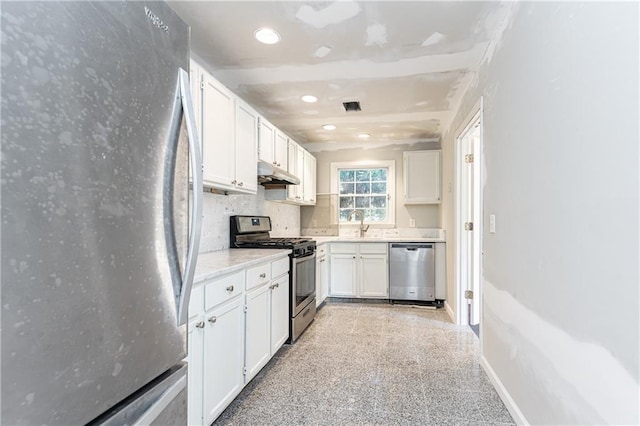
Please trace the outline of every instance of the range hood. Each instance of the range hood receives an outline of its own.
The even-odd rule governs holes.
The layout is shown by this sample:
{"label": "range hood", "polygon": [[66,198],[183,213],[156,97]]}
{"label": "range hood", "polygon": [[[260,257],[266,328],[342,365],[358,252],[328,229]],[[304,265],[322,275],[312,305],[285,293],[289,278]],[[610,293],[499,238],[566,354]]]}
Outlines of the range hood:
{"label": "range hood", "polygon": [[262,161],[258,161],[257,169],[258,181],[262,186],[277,185],[300,185],[300,179],[288,172],[267,162]]}

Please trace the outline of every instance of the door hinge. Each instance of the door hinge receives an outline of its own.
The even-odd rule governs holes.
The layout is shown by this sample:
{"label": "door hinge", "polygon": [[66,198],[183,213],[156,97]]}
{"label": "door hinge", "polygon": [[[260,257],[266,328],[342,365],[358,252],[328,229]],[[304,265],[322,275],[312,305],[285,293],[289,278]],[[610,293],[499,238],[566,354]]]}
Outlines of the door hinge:
{"label": "door hinge", "polygon": [[465,299],[466,299],[470,300],[474,298],[474,292],[471,290],[466,290],[465,293]]}
{"label": "door hinge", "polygon": [[465,163],[473,163],[474,161],[474,155],[472,154],[468,154],[466,155],[465,156]]}
{"label": "door hinge", "polygon": [[244,305],[243,310],[245,313],[248,311],[248,305]]}
{"label": "door hinge", "polygon": [[247,371],[248,372],[246,367],[244,367],[243,370],[243,375],[247,375]]}
{"label": "door hinge", "polygon": [[200,88],[202,91],[205,87],[205,85],[204,81],[201,81],[200,84]]}
{"label": "door hinge", "polygon": [[473,229],[473,222],[465,222],[464,227],[465,230],[468,231],[472,231]]}

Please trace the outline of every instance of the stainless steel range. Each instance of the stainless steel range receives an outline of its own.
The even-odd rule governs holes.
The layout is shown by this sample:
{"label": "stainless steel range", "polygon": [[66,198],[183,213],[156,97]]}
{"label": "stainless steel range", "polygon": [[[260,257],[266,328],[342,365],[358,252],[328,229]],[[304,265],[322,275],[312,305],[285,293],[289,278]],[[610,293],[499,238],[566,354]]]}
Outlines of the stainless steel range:
{"label": "stainless steel range", "polygon": [[316,241],[305,238],[271,238],[269,233],[272,229],[270,216],[230,216],[230,248],[264,248],[291,249],[290,260],[290,312],[289,343],[294,343],[314,319],[316,312],[315,296],[316,292],[315,281],[315,259]]}

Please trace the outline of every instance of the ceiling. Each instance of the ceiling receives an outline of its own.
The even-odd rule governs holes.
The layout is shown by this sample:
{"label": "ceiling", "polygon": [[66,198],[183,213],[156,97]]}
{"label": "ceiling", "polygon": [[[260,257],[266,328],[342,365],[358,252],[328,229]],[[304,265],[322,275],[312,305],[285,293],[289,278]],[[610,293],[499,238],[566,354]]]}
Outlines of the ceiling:
{"label": "ceiling", "polygon": [[[192,27],[192,52],[214,76],[296,141],[311,150],[320,150],[383,144],[427,142],[439,141],[452,119],[462,93],[497,34],[497,29],[505,14],[504,6],[495,2],[363,1],[342,0],[333,2],[239,1],[169,1],[170,6]],[[255,29],[270,27],[281,35],[281,42],[273,45],[262,44],[254,38]],[[360,101],[362,111],[346,113],[342,102]],[[316,95],[317,103],[305,103],[300,98],[306,94]],[[358,133],[367,133],[372,136],[367,140],[358,139]],[[321,128],[328,122],[337,128],[331,131]]]}

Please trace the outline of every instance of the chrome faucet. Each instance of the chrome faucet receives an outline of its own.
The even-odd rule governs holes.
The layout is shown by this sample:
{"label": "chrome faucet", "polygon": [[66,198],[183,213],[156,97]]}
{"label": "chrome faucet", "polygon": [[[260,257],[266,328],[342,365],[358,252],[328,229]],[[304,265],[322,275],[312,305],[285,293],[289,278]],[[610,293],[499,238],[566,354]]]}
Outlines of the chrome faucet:
{"label": "chrome faucet", "polygon": [[369,225],[364,226],[364,215],[362,211],[360,210],[352,210],[349,214],[347,218],[348,221],[351,221],[354,213],[357,219],[358,215],[360,219],[359,238],[360,238],[364,237],[364,233],[369,229]]}

